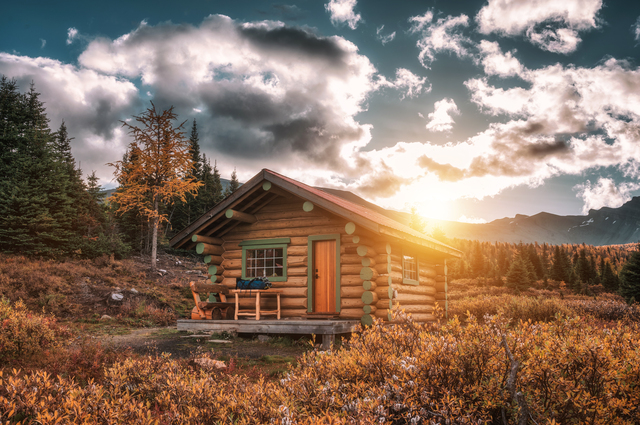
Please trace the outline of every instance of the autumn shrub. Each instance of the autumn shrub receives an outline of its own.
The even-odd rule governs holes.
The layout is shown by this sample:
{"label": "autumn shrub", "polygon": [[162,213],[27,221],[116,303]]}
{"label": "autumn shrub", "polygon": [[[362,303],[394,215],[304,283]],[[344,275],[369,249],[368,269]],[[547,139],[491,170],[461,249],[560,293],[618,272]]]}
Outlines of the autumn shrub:
{"label": "autumn shrub", "polygon": [[168,326],[176,323],[176,315],[174,311],[169,308],[156,306],[143,300],[133,299],[135,300],[126,300],[119,309],[119,313],[117,319],[121,322],[138,327],[161,326]]}
{"label": "autumn shrub", "polygon": [[54,349],[60,346],[64,340],[70,336],[69,330],[65,327],[58,325],[53,317],[30,313],[22,301],[13,304],[5,298],[0,298],[0,361],[6,362],[19,359],[24,360],[35,355],[39,355],[48,349]]}
{"label": "autumn shrub", "polygon": [[637,322],[616,323],[604,328],[595,319],[574,317],[547,322],[515,322],[497,314],[480,322],[471,316],[465,325],[455,318],[440,327],[412,322],[409,317],[394,325],[378,322],[352,337],[342,348],[305,353],[281,381],[249,380],[230,371],[204,367],[168,357],[128,358],[107,367],[101,380],[82,385],[72,379],[47,375],[40,372],[23,375],[11,373],[0,381],[0,421],[12,418],[29,423],[52,423],[59,417],[63,423],[194,424],[234,423],[350,423],[355,424],[378,423],[396,424],[405,423],[445,424],[514,423],[526,410],[530,423],[597,424],[636,424],[640,422],[640,346],[640,326]]}
{"label": "autumn shrub", "polygon": [[511,319],[518,320],[547,321],[554,320],[558,314],[569,316],[574,315],[574,311],[562,300],[557,298],[504,295],[498,296],[483,296],[472,298],[459,299],[449,303],[449,318],[458,315],[462,320],[470,314],[478,318],[482,318],[487,315],[492,315],[501,314]]}

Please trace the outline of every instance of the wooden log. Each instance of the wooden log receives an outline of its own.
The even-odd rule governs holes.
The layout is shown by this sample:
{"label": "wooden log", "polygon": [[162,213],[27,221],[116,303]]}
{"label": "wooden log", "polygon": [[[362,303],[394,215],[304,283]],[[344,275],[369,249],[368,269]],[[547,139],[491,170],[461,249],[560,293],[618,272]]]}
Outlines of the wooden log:
{"label": "wooden log", "polygon": [[438,282],[442,282],[446,281],[446,276],[441,275],[437,275],[435,279]]}
{"label": "wooden log", "polygon": [[353,235],[351,241],[351,242],[362,245],[371,246],[375,243],[372,239],[363,236],[357,235]]}
{"label": "wooden log", "polygon": [[435,269],[429,269],[419,269],[419,274],[426,277],[435,279],[437,276]]}
{"label": "wooden log", "polygon": [[367,314],[372,314],[376,312],[377,311],[377,307],[374,305],[364,305],[362,308],[364,313]]}
{"label": "wooden log", "polygon": [[373,281],[363,281],[363,283],[362,285],[364,290],[369,291],[375,290],[377,288],[377,284]]}
{"label": "wooden log", "polygon": [[405,313],[432,313],[435,309],[434,305],[404,305],[400,304],[398,308],[400,309],[398,310],[404,310]]}
{"label": "wooden log", "polygon": [[287,261],[287,267],[289,268],[308,267],[308,263],[307,261],[301,262],[303,261],[294,262],[290,262],[288,258]]}
{"label": "wooden log", "polygon": [[394,272],[401,273],[403,272],[403,268],[401,264],[402,263],[393,262],[389,263],[390,269],[391,269],[390,272]]}
{"label": "wooden log", "polygon": [[435,287],[437,292],[446,292],[446,282],[436,282],[436,283]]}
{"label": "wooden log", "polygon": [[305,201],[303,204],[302,208],[304,212],[310,212],[314,210],[314,205],[313,203],[309,201]]}
{"label": "wooden log", "polygon": [[373,291],[378,295],[379,299],[392,299],[393,297],[393,288],[390,286],[379,286],[373,290]]}
{"label": "wooden log", "polygon": [[378,295],[374,292],[370,291],[364,291],[361,296],[361,299],[363,303],[368,305],[377,303],[378,299]]}
{"label": "wooden log", "polygon": [[388,243],[383,243],[377,243],[373,245],[373,249],[377,252],[381,254],[391,254],[391,245]]}
{"label": "wooden log", "polygon": [[350,308],[362,308],[366,305],[362,302],[362,300],[354,298],[348,298],[346,299],[341,299],[341,309]]}
{"label": "wooden log", "polygon": [[405,304],[410,305],[414,305],[433,304],[435,301],[435,297],[427,295],[405,294],[398,292],[396,299],[401,305]]}
{"label": "wooden log", "polygon": [[306,318],[307,316],[307,309],[281,309],[281,317],[292,318]]}
{"label": "wooden log", "polygon": [[345,226],[344,231],[349,235],[353,235],[356,231],[357,227],[355,223],[351,222],[348,222]]}
{"label": "wooden log", "polygon": [[222,257],[225,259],[241,259],[242,257],[242,252],[241,250],[239,251],[226,251],[223,255]]}
{"label": "wooden log", "polygon": [[397,284],[399,285],[394,285],[394,289],[395,289],[400,293],[406,294],[425,295],[430,295],[432,296],[436,294],[436,288],[431,286],[413,285]]}
{"label": "wooden log", "polygon": [[298,286],[280,286],[282,285],[275,286],[275,283],[285,283],[283,282],[275,282],[273,288],[274,289],[283,289],[284,292],[281,295],[281,297],[307,297],[308,291],[308,287]]}
{"label": "wooden log", "polygon": [[419,278],[419,282],[421,286],[430,286],[434,287],[436,286],[436,282],[434,279],[421,276]]}
{"label": "wooden log", "polygon": [[385,254],[380,254],[376,256],[374,258],[376,264],[383,264],[390,263],[392,260],[391,255]]}
{"label": "wooden log", "polygon": [[363,281],[360,277],[359,275],[341,275],[341,286],[354,286],[361,287],[363,283]]}
{"label": "wooden log", "polygon": [[372,267],[376,266],[376,263],[374,259],[370,257],[362,257],[361,261],[361,265],[364,267]]}
{"label": "wooden log", "polygon": [[378,308],[376,309],[392,309],[393,307],[393,301],[389,299],[381,299],[374,305]]}
{"label": "wooden log", "polygon": [[392,267],[390,263],[380,263],[375,266],[375,270],[380,274],[388,274],[392,271]]}
{"label": "wooden log", "polygon": [[434,322],[438,319],[432,314],[428,314],[430,313],[424,314],[416,313],[411,315],[414,321],[421,322]]}
{"label": "wooden log", "polygon": [[445,271],[445,267],[443,264],[439,264],[435,266],[436,273],[442,275],[446,275]]}
{"label": "wooden log", "polygon": [[207,243],[213,245],[221,245],[224,243],[223,239],[215,237],[200,235],[193,234],[191,239],[193,243],[200,242]]}
{"label": "wooden log", "polygon": [[241,269],[242,265],[242,260],[240,259],[224,259],[221,265],[225,270],[240,269]]}
{"label": "wooden log", "polygon": [[227,209],[225,213],[226,218],[236,220],[247,223],[254,223],[258,220],[257,219],[254,215],[246,213],[231,209]]}
{"label": "wooden log", "polygon": [[403,280],[402,274],[395,272],[386,275],[381,275],[376,279],[376,283],[380,285],[385,285],[387,286],[391,284],[400,284],[404,281]]}
{"label": "wooden log", "polygon": [[[235,278],[242,277],[242,271],[241,269],[237,269],[231,270],[225,268],[225,270],[223,273],[224,278]],[[235,287],[235,283],[234,281],[234,285]]]}
{"label": "wooden log", "polygon": [[374,257],[377,255],[375,250],[373,248],[363,245],[361,245],[357,247],[356,251],[359,256],[364,257]]}
{"label": "wooden log", "polygon": [[308,251],[307,246],[289,246],[287,249],[287,256],[307,256]]}
{"label": "wooden log", "polygon": [[377,279],[379,275],[377,271],[369,267],[361,267],[360,274],[360,276],[363,281],[366,280],[373,280]]}
{"label": "wooden log", "polygon": [[360,321],[363,326],[370,326],[373,324],[374,320],[374,316],[368,313],[365,313],[365,314],[361,316]]}
{"label": "wooden log", "polygon": [[364,291],[362,287],[342,287],[341,285],[340,292],[341,298],[355,298],[360,299],[361,296]]}
{"label": "wooden log", "polygon": [[342,265],[349,264],[355,264],[360,265],[363,257],[358,256],[360,255],[354,254],[342,254],[340,258],[341,263]]}
{"label": "wooden log", "polygon": [[435,299],[438,300],[447,300],[447,293],[443,292],[437,292],[435,295]]}
{"label": "wooden log", "polygon": [[355,244],[343,243],[345,244],[341,244],[340,249],[341,255],[358,255],[357,252],[357,248],[361,245]]}
{"label": "wooden log", "polygon": [[208,264],[210,263],[215,264],[220,264],[223,262],[223,258],[222,256],[208,255],[204,257],[204,262]]}
{"label": "wooden log", "polygon": [[343,230],[341,226],[318,226],[314,227],[297,228],[287,229],[261,230],[254,231],[248,230],[235,232],[231,232],[228,236],[230,239],[251,240],[257,239],[276,238],[287,237],[291,238],[300,236],[332,234],[339,233]]}
{"label": "wooden log", "polygon": [[265,211],[265,208],[264,208],[254,214],[259,222],[263,220],[291,219],[302,218],[308,218],[313,215],[318,216],[320,215],[306,213],[301,209],[290,210],[272,211]]}
{"label": "wooden log", "polygon": [[287,255],[287,264],[289,265],[293,263],[302,263],[306,265],[307,265],[308,261],[308,257],[306,256],[291,256]]}
{"label": "wooden log", "polygon": [[218,265],[212,265],[208,267],[208,274],[213,275],[220,275],[223,273],[224,269],[222,266]]}
{"label": "wooden log", "polygon": [[212,275],[211,277],[210,275],[209,281],[213,284],[219,283],[222,282],[223,278],[222,276],[216,275]]}
{"label": "wooden log", "polygon": [[328,217],[318,216],[308,217],[290,219],[286,219],[266,220],[255,223],[250,227],[251,231],[266,230],[283,229],[304,228],[309,227],[330,225],[335,222]]}
{"label": "wooden log", "polygon": [[340,314],[340,318],[360,319],[363,314],[363,312],[361,308],[350,308],[346,309],[341,309]]}
{"label": "wooden log", "polygon": [[375,281],[378,286],[391,286],[393,283],[391,277],[388,275],[380,275]]}
{"label": "wooden log", "polygon": [[308,271],[307,267],[291,267],[287,269],[287,276],[306,276],[308,275]]}
{"label": "wooden log", "polygon": [[214,255],[219,256],[225,252],[225,251],[222,246],[218,245],[214,245],[203,243],[201,242],[196,245],[196,251],[198,254],[205,255]]}
{"label": "wooden log", "polygon": [[378,318],[382,319],[385,321],[391,321],[392,317],[391,316],[390,310],[388,310],[378,309],[374,314],[375,317]]}
{"label": "wooden log", "polygon": [[340,268],[341,272],[341,274],[348,275],[359,275],[360,272],[362,268],[362,266],[358,264],[342,264]]}

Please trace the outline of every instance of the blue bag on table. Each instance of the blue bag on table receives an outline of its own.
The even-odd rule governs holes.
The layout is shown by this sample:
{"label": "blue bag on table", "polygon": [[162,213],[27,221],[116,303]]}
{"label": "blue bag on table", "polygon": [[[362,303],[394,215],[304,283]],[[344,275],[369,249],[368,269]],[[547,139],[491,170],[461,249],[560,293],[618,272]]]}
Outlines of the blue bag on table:
{"label": "blue bag on table", "polygon": [[245,290],[263,290],[268,289],[272,287],[272,283],[265,277],[259,277],[257,278],[253,278],[249,280],[245,280],[240,278],[236,278],[236,289]]}

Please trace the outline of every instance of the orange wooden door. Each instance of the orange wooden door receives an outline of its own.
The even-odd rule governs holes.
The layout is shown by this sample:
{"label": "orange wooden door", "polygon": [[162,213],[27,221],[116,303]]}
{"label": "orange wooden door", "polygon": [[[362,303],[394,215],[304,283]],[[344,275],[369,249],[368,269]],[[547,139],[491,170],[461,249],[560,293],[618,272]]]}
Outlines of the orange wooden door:
{"label": "orange wooden door", "polygon": [[313,311],[317,313],[325,312],[330,313],[336,312],[336,240],[313,241]]}

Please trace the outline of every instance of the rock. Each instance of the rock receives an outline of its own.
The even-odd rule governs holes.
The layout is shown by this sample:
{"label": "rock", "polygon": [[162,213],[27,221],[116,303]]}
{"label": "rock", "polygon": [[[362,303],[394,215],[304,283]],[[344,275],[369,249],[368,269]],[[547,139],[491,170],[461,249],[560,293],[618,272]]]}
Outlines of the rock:
{"label": "rock", "polygon": [[118,293],[112,293],[111,296],[111,298],[113,301],[120,302],[122,301],[124,297],[122,294]]}
{"label": "rock", "polygon": [[136,294],[137,294],[140,292],[134,288],[131,288],[130,292]]}
{"label": "rock", "polygon": [[110,316],[105,314],[101,316],[100,320],[111,320],[114,319]]}
{"label": "rock", "polygon": [[257,339],[258,339],[259,342],[268,342],[271,338],[269,336],[265,335],[258,335]]}
{"label": "rock", "polygon": [[204,357],[200,358],[194,359],[194,362],[202,367],[207,368],[211,368],[222,369],[226,368],[226,366],[225,362]]}

